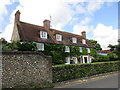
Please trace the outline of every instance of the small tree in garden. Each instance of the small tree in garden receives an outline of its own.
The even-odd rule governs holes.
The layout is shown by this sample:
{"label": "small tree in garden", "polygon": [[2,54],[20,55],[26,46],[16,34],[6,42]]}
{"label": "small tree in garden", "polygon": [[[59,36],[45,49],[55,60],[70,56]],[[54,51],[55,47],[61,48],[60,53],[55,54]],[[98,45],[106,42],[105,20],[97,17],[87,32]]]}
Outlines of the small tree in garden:
{"label": "small tree in garden", "polygon": [[2,47],[2,51],[36,51],[37,50],[36,43],[34,42],[24,41],[20,42],[22,41],[13,41],[12,43],[8,43],[4,38],[1,38],[0,41],[1,43],[0,44]]}
{"label": "small tree in garden", "polygon": [[38,48],[36,48],[36,43],[34,42],[24,41],[20,42],[22,41],[13,41],[11,44],[12,47],[10,47],[14,50],[23,51],[34,51]]}
{"label": "small tree in garden", "polygon": [[12,50],[10,46],[11,46],[11,43],[9,43],[3,38],[0,39],[0,44],[3,52],[4,51],[11,51]]}

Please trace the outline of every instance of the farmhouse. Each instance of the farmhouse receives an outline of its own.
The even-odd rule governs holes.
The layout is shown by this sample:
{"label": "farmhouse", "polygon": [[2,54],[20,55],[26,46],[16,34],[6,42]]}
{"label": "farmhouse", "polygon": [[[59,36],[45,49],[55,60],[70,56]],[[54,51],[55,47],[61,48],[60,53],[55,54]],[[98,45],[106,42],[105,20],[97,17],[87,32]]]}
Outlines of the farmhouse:
{"label": "farmhouse", "polygon": [[[88,54],[92,51],[90,50],[95,48],[94,47],[89,41],[86,37],[86,32],[84,31],[80,33],[83,35],[78,35],[67,32],[59,31],[61,30],[52,29],[50,26],[50,21],[48,20],[44,20],[43,22],[43,26],[34,25],[32,24],[20,21],[20,14],[19,9],[15,14],[15,20],[14,25],[13,32],[12,36],[11,41],[17,41],[15,40],[26,41],[26,40],[29,41],[36,42],[38,50],[40,51],[44,51],[46,49],[44,45],[46,43],[50,44],[54,44],[65,45],[65,52],[71,52],[70,50],[70,46],[75,46],[79,47],[79,52],[81,53],[83,52],[83,48],[87,48],[86,49],[88,53],[87,55],[84,55],[78,56],[81,57],[81,62],[79,63],[91,63],[92,61],[92,56],[91,56]],[[70,60],[74,60],[73,61],[76,65],[78,62],[78,57],[75,56],[69,56],[67,57],[66,58],[66,64],[70,64]]]}

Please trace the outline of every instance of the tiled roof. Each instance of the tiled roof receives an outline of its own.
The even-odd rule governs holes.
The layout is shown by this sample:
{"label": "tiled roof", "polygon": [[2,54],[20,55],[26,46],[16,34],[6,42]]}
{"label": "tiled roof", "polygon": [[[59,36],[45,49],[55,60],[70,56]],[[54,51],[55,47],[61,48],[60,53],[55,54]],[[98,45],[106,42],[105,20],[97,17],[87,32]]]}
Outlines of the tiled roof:
{"label": "tiled roof", "polygon": [[100,50],[102,51],[98,51],[98,53],[108,53],[112,51],[109,50]]}
{"label": "tiled roof", "polygon": [[[86,44],[82,44],[82,39],[84,39],[82,36],[70,33],[57,30],[53,29],[47,30],[45,30],[43,26],[40,26],[27,23],[19,21],[20,22],[17,22],[18,31],[20,36],[20,40],[25,40],[39,42],[47,43],[60,44],[71,45],[75,46],[88,47],[94,48],[94,47],[86,38],[85,41],[86,39]],[[46,31],[48,34],[48,39],[44,39],[40,38],[40,33],[41,29],[42,31]],[[57,34],[61,34],[62,36],[62,41],[56,41],[55,36]],[[76,37],[77,39],[77,43],[72,43],[72,37]]]}

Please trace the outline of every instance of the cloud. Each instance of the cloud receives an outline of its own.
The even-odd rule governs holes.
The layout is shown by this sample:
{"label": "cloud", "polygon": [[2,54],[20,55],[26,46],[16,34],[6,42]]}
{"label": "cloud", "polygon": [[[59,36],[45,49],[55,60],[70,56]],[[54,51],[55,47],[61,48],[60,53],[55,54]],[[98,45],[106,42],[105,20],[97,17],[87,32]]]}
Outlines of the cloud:
{"label": "cloud", "polygon": [[12,34],[13,30],[13,24],[8,24],[10,25],[6,25],[8,26],[6,27],[4,32],[0,34],[0,38],[4,38],[8,41],[12,40],[11,39]]}
{"label": "cloud", "polygon": [[118,30],[114,30],[112,26],[106,26],[100,23],[98,24],[97,25],[94,31],[93,32],[93,36],[94,40],[95,40],[99,41],[97,42],[100,43],[100,45],[101,45],[103,49],[109,49],[106,47],[110,44],[114,44],[113,45],[117,44],[118,36]]}
{"label": "cloud", "polygon": [[[43,25],[43,20],[48,19],[50,19],[50,15],[51,17],[51,18],[52,22],[51,20],[52,26],[53,28],[60,29],[70,21],[72,16],[74,15],[74,11],[70,9],[69,5],[63,0],[57,0],[59,1],[55,0],[30,0],[28,4],[28,1],[24,0],[19,0],[20,5],[16,8],[17,9],[15,10],[20,9],[21,13],[21,20],[24,21],[35,24],[39,25]],[[30,5],[34,5],[33,7]]]}
{"label": "cloud", "polygon": [[[14,15],[17,10],[20,10],[21,14],[21,18],[20,19],[21,21],[30,23],[43,26],[43,20],[48,19],[50,19],[50,15],[51,17],[51,23],[52,27],[50,28],[59,29],[57,30],[62,30],[62,28],[70,22],[71,22],[70,24],[74,25],[73,28],[73,33],[80,34],[83,30],[88,32],[94,27],[85,25],[90,22],[92,19],[91,17],[87,17],[78,24],[77,22],[75,26],[74,24],[75,24],[74,16],[78,14],[88,14],[87,12],[91,13],[97,11],[95,10],[99,10],[102,6],[103,2],[99,3],[98,2],[96,6],[95,4],[97,3],[93,2],[89,2],[89,0],[87,5],[86,3],[86,6],[78,4],[78,3],[82,2],[83,3],[87,1],[88,0],[30,0],[29,2],[26,0],[19,0],[19,3],[20,3],[12,13],[10,19],[10,24],[7,25],[3,33],[7,32],[8,30],[7,30],[8,28],[6,28],[11,26],[12,27],[8,29],[10,30],[8,31],[12,31],[13,29],[14,19]],[[5,8],[4,13],[8,14],[7,13],[7,9],[5,7],[6,4],[4,4],[3,7]],[[10,4],[11,3],[18,1],[18,0],[9,0]],[[6,34],[2,36],[6,36],[7,40],[9,39],[7,38],[11,38],[10,36]],[[68,4],[72,4],[74,6],[75,10],[71,9],[73,8]],[[5,1],[7,0],[3,0],[1,1]],[[73,22],[72,24],[72,20],[74,20]]]}
{"label": "cloud", "polygon": [[85,25],[91,21],[91,18],[86,17],[83,21],[80,22],[81,25]]}
{"label": "cloud", "polygon": [[85,17],[84,20],[83,19],[80,23],[73,26],[73,33],[76,34],[81,35],[82,30],[83,31],[90,32],[93,28],[93,26],[89,26],[87,25],[91,20],[91,18],[87,17]]}
{"label": "cloud", "polygon": [[89,13],[94,12],[95,12],[95,11],[100,9],[104,3],[105,2],[89,2],[86,8]]}
{"label": "cloud", "polygon": [[[13,29],[14,19],[14,15],[17,10],[20,10],[21,14],[20,19],[21,21],[30,23],[43,26],[43,20],[48,19],[50,19],[50,15],[51,17],[51,23],[52,27],[50,28],[56,28],[54,29],[62,30],[62,27],[66,25],[72,18],[73,14],[74,16],[74,11],[69,7],[68,3],[63,0],[57,0],[59,1],[55,0],[30,0],[28,4],[28,1],[26,0],[19,0],[19,4],[20,3],[12,13],[10,16],[10,22],[6,27],[4,31],[1,35],[3,38],[4,36],[6,40],[10,41]],[[4,13],[7,13],[7,9],[5,7],[6,11],[4,9]],[[16,2],[16,0],[11,0],[11,2]],[[4,7],[6,6],[4,5],[3,5]]]}

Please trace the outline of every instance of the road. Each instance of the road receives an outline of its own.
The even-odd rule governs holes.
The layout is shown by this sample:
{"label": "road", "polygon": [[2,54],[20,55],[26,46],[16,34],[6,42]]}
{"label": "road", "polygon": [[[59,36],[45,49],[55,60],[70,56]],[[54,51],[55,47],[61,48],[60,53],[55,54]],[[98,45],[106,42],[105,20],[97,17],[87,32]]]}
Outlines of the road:
{"label": "road", "polygon": [[63,85],[57,88],[118,88],[118,73],[114,73],[114,74],[97,77],[95,77],[88,79],[87,79],[80,81],[82,80],[75,81],[66,85]]}

